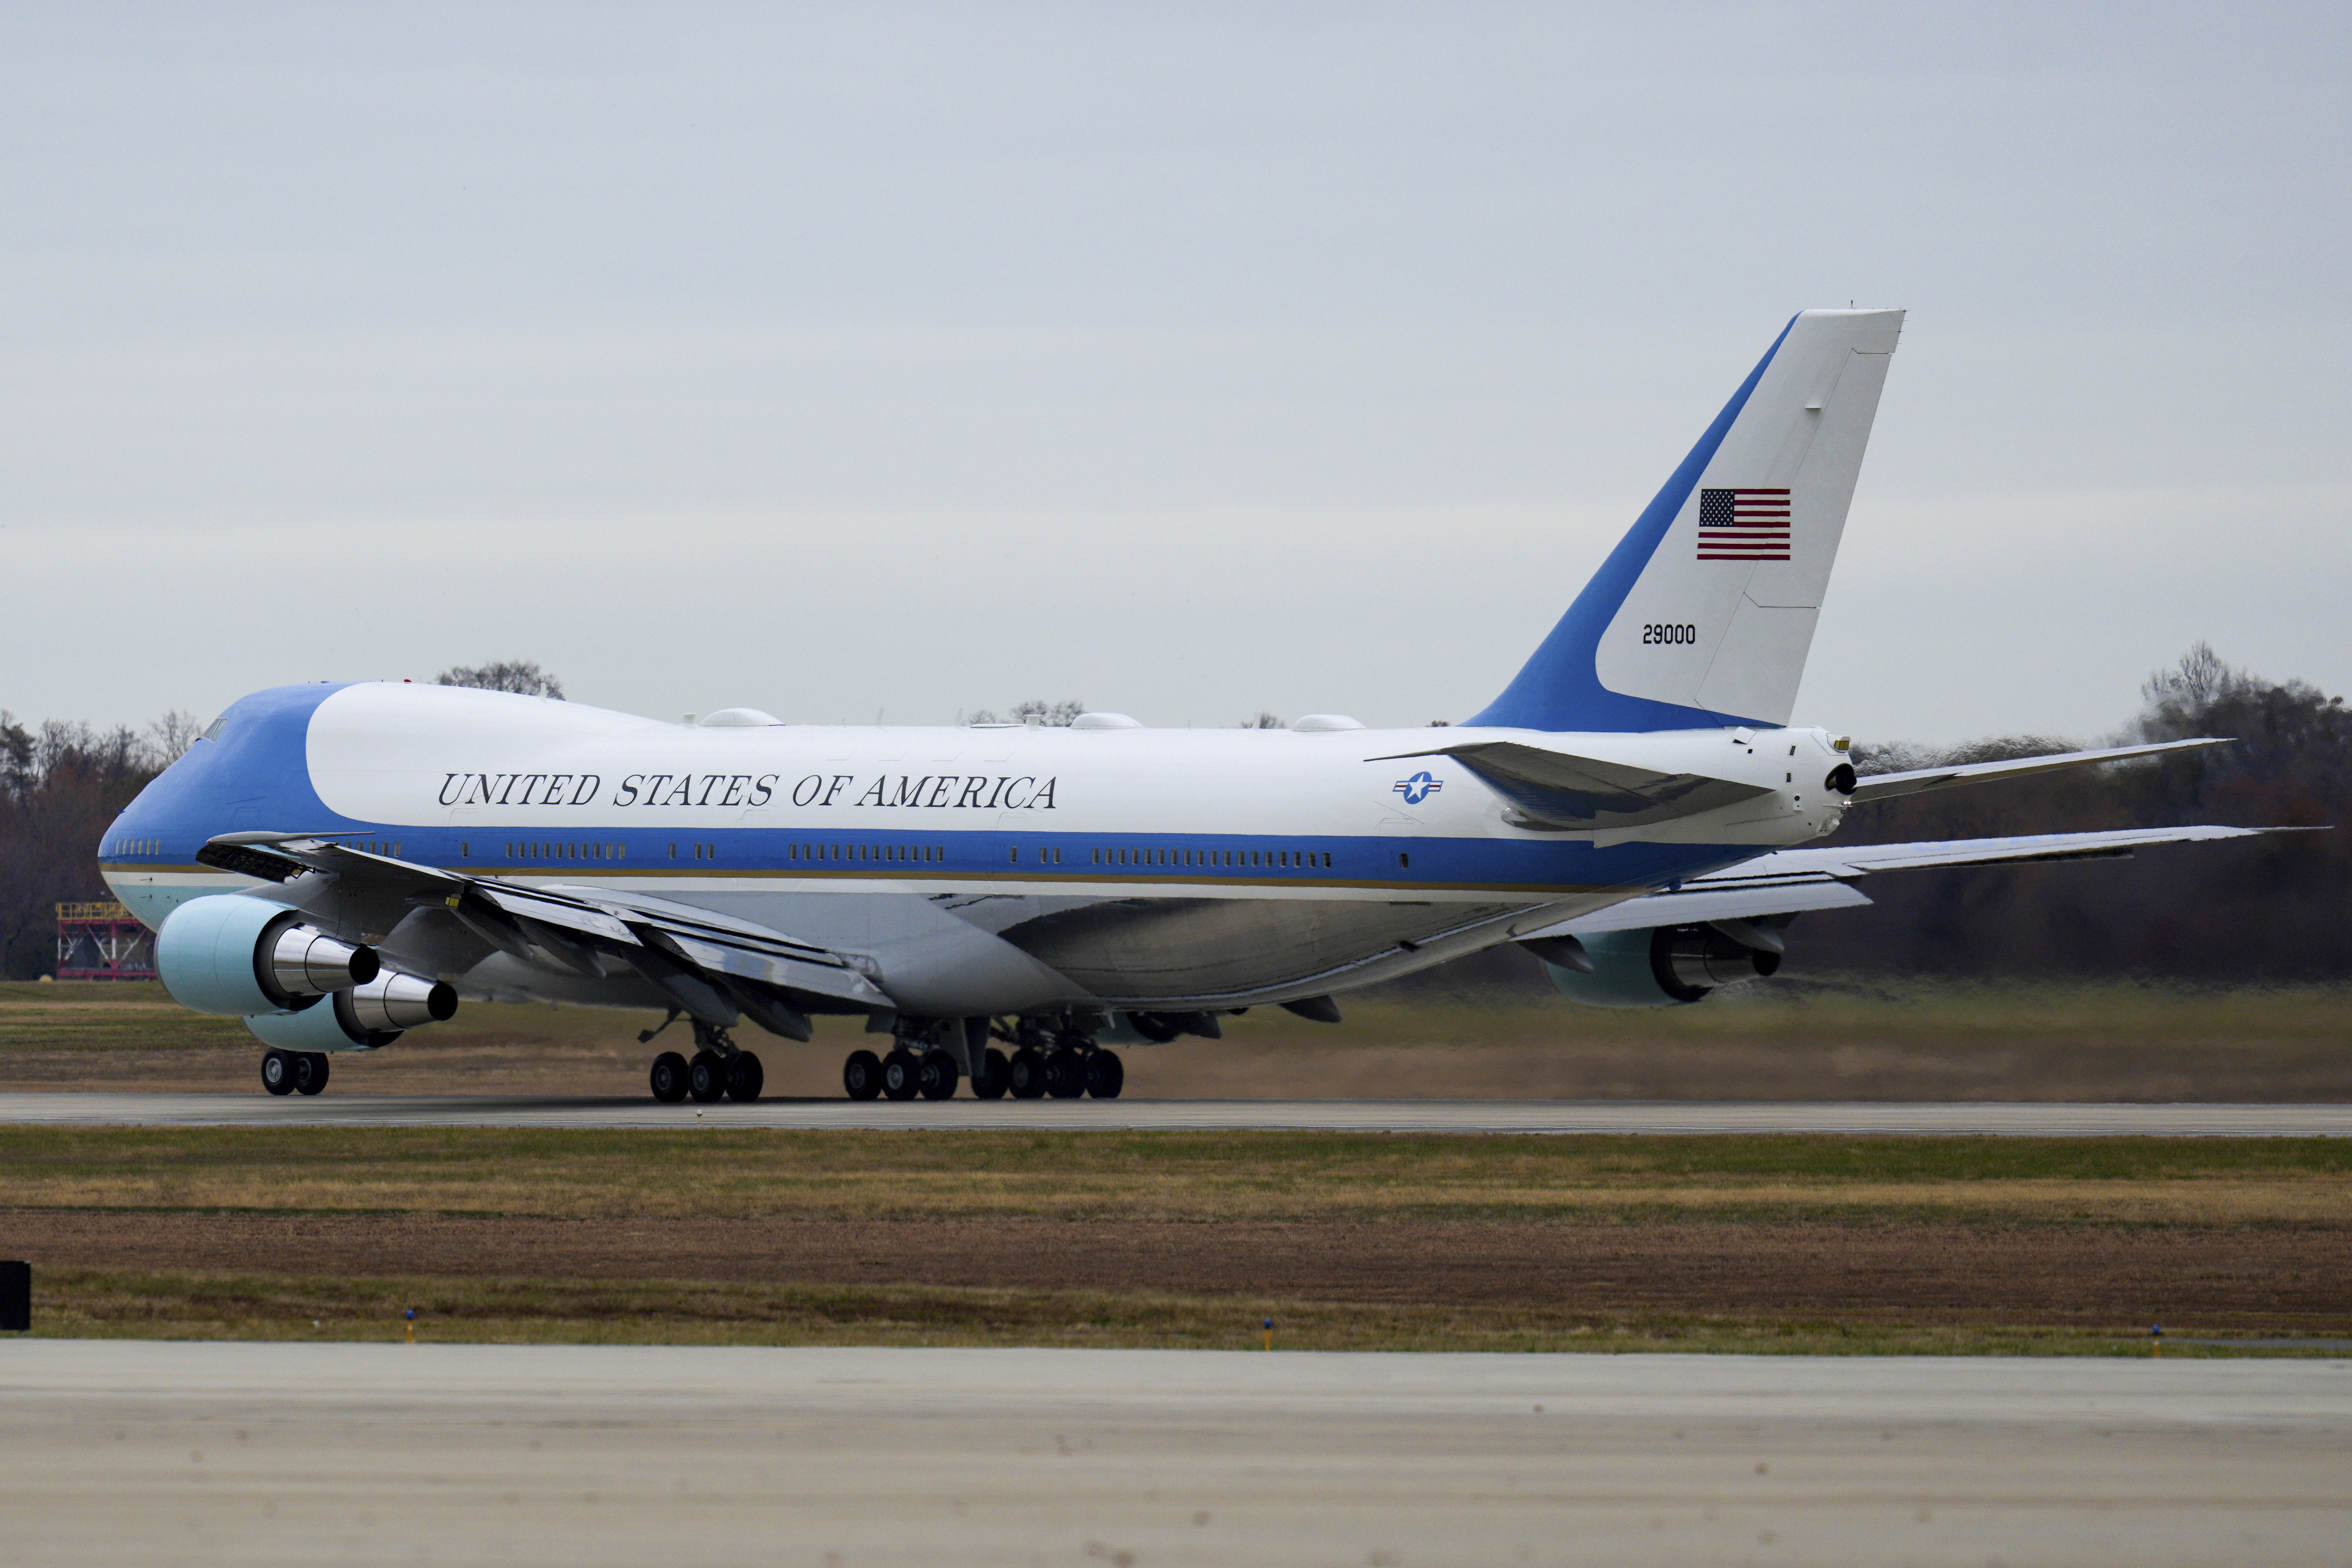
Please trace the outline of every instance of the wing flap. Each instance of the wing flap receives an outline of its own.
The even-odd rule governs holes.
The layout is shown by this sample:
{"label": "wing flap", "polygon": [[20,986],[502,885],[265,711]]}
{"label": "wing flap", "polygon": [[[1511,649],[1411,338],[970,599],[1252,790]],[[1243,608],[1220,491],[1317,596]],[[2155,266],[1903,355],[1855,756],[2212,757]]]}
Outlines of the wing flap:
{"label": "wing flap", "polygon": [[[892,998],[858,966],[865,962],[747,921],[666,900],[614,896],[604,889],[582,887],[521,887],[350,848],[320,835],[247,832],[216,837],[198,853],[203,863],[284,883],[309,870],[329,875],[357,898],[394,905],[446,907],[474,935],[510,956],[593,979],[609,972],[600,954],[635,965],[668,988],[698,971],[726,990],[763,985],[877,1011],[894,1009]],[[701,1015],[717,1009],[717,991],[706,996],[688,986]]]}
{"label": "wing flap", "polygon": [[797,954],[713,941],[686,933],[664,931],[665,945],[706,973],[877,1008],[890,1007],[890,999],[862,974],[844,964],[815,963]]}
{"label": "wing flap", "polygon": [[552,897],[478,882],[471,889],[509,914],[604,939],[624,946],[636,947],[640,941],[627,924],[604,909],[572,899]]}

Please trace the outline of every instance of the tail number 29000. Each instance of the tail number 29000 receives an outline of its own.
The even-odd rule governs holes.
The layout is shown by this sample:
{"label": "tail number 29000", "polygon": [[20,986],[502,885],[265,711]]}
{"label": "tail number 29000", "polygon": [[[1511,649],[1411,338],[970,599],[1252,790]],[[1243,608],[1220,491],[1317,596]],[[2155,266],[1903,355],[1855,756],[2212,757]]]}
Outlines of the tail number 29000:
{"label": "tail number 29000", "polygon": [[1689,624],[1644,624],[1641,640],[1643,645],[1681,645],[1695,644],[1696,640],[1696,626]]}

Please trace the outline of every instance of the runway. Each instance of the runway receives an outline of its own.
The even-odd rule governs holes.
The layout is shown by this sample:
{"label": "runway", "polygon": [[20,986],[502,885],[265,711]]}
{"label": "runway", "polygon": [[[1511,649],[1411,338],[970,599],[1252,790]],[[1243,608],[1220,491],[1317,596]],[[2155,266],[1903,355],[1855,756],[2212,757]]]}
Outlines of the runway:
{"label": "runway", "polygon": [[2338,1560],[2352,1516],[2342,1457],[2352,1444],[2352,1362],[1281,1354],[1244,1352],[438,1346],[33,1341],[0,1344],[0,1506],[11,1563],[666,1563],[1150,1564],[1756,1562],[2304,1563]]}
{"label": "runway", "polygon": [[1591,1101],[1422,1100],[913,1101],[782,1100],[665,1105],[645,1099],[339,1094],[331,1089],[320,1097],[273,1099],[262,1093],[0,1093],[0,1124],[182,1126],[308,1125],[640,1129],[721,1126],[786,1129],[1233,1131],[1281,1130],[1360,1132],[1685,1135],[1789,1133],[1924,1135],[2235,1137],[2352,1136],[2352,1104],[2231,1104]]}

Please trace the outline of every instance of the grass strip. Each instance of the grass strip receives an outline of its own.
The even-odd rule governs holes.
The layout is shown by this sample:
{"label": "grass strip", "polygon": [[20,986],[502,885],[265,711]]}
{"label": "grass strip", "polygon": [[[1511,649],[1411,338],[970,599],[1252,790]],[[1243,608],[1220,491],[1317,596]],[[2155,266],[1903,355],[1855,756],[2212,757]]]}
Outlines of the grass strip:
{"label": "grass strip", "polygon": [[[40,1337],[289,1341],[403,1341],[407,1310],[416,1309],[419,1340],[430,1342],[1262,1349],[1264,1318],[1273,1317],[1278,1351],[1646,1352],[1843,1355],[2148,1355],[2147,1341],[2135,1334],[2023,1323],[1951,1325],[1717,1314],[1592,1314],[1575,1311],[1195,1297],[1139,1293],[901,1287],[816,1287],[664,1281],[481,1280],[422,1278],[305,1278],[251,1273],[53,1269],[37,1279],[34,1332]],[[2167,1356],[2330,1355],[2330,1349],[2210,1341],[2166,1349]]]}
{"label": "grass strip", "polygon": [[500,1130],[472,1128],[77,1128],[0,1127],[0,1202],[9,1208],[273,1213],[411,1213],[563,1217],[779,1215],[861,1219],[1011,1215],[1082,1220],[1528,1219],[1968,1219],[2062,1224],[2269,1224],[2334,1228],[2352,1221],[2352,1140],[1757,1137],[1531,1137],[1285,1132]]}

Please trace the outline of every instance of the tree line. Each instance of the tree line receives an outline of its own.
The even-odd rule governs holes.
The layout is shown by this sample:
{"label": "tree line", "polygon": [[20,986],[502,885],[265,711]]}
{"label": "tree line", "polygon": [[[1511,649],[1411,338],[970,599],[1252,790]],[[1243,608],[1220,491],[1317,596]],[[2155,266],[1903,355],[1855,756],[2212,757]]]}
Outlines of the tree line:
{"label": "tree line", "polygon": [[[30,728],[0,708],[0,976],[23,981],[51,972],[56,961],[56,904],[110,898],[99,871],[96,851],[109,826],[146,784],[186,751],[202,733],[203,721],[184,711],[170,710],[142,731],[123,725],[106,731],[76,721],[50,721]],[[497,661],[478,667],[457,667],[441,673],[435,682],[562,698],[556,678],[528,661]]]}
{"label": "tree line", "polygon": [[[2303,681],[2270,682],[2227,664],[2202,644],[2143,686],[2141,709],[2119,741],[2232,736],[2233,744],[2141,761],[1955,789],[1853,808],[1832,844],[1895,842],[2197,823],[2333,829],[2147,850],[2126,861],[1884,874],[1862,882],[1875,907],[1808,914],[1790,932],[1790,973],[1834,971],[1996,978],[2115,974],[2219,983],[2352,978],[2352,710]],[[173,711],[143,731],[53,721],[30,728],[0,710],[0,960],[9,979],[33,978],[53,965],[56,903],[108,897],[94,853],[117,813],[197,737],[199,720]],[[1945,748],[1885,743],[1859,748],[1859,771],[1880,772],[2071,750],[2085,742],[2021,735]],[[444,671],[438,681],[562,696],[560,684],[534,665],[511,663]],[[1073,702],[1017,704],[1011,716],[1066,724],[1083,708]]]}
{"label": "tree line", "polygon": [[1861,881],[1875,907],[1807,915],[1790,932],[1790,967],[1995,978],[2107,975],[2228,984],[2352,977],[2352,710],[2303,680],[2268,681],[2226,663],[2203,643],[2143,685],[2141,710],[2123,733],[2105,742],[2019,736],[1937,750],[1914,746],[1864,747],[1858,772],[1878,772],[2037,754],[2092,744],[2229,736],[2233,743],[2130,762],[1930,793],[1853,808],[1831,843],[1882,843],[2206,823],[2312,829],[2248,839],[2142,849],[2130,859],[1883,874]]}

